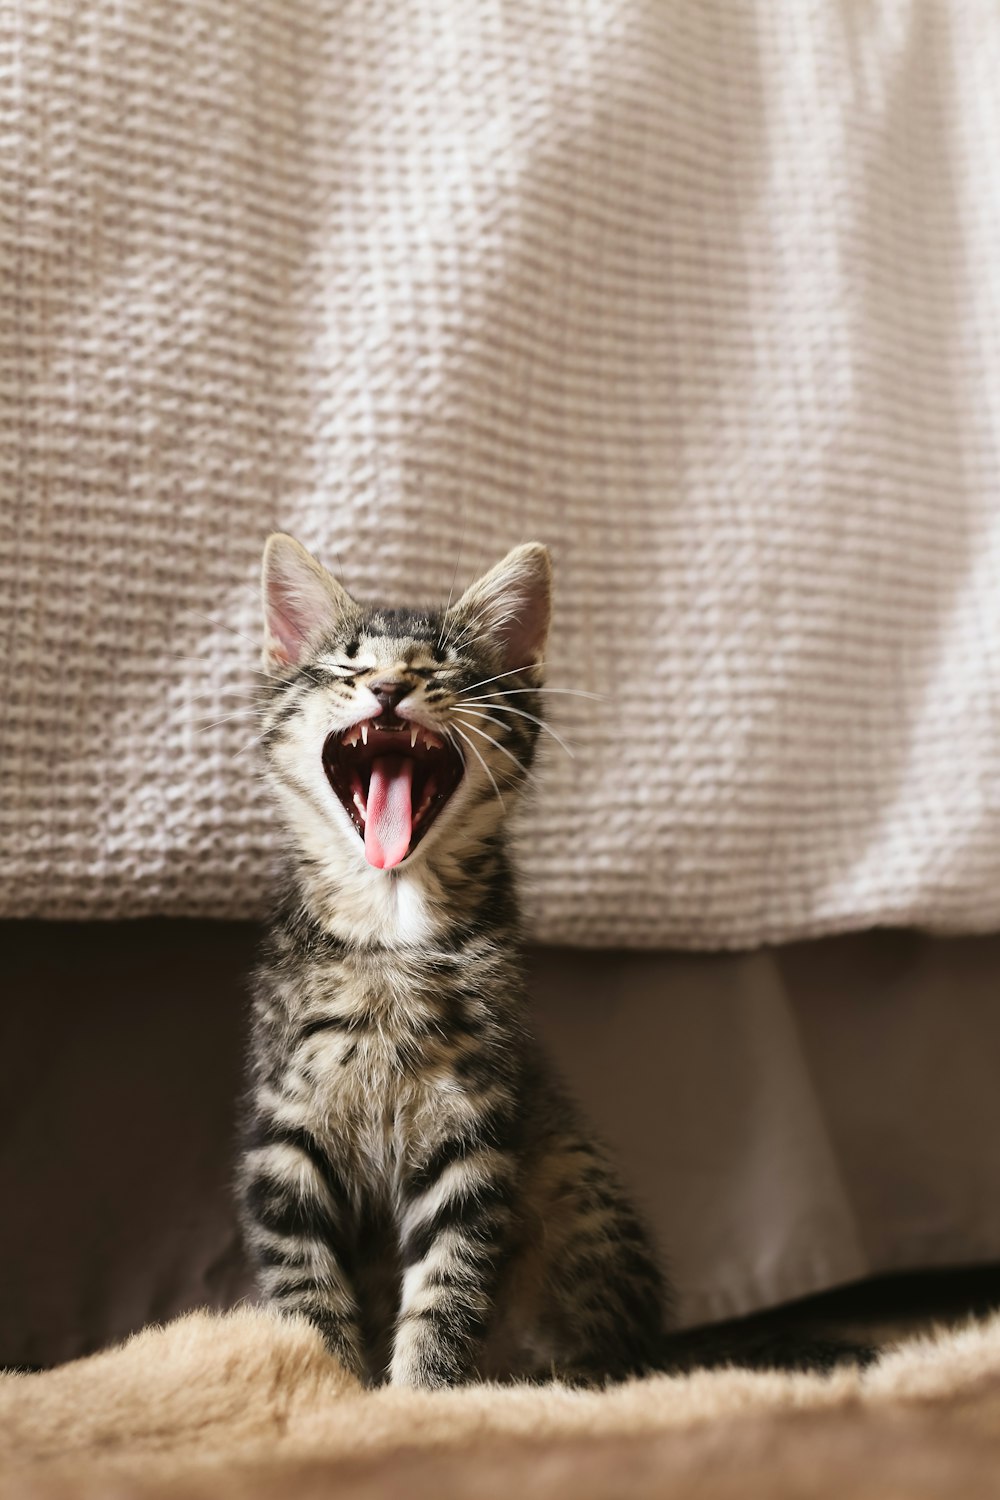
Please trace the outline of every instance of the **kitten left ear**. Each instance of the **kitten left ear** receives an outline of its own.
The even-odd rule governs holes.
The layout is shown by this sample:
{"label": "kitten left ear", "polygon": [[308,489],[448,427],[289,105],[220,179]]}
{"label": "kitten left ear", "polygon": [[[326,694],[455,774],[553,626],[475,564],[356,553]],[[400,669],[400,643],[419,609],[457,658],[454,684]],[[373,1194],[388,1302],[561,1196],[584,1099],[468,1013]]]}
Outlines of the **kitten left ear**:
{"label": "kitten left ear", "polygon": [[357,609],[355,601],[320,563],[294,538],[283,532],[269,536],[264,552],[262,567],[262,589],[265,630],[261,658],[266,671],[278,671],[299,664],[309,649],[333,629],[342,616]]}
{"label": "kitten left ear", "polygon": [[498,564],[468,588],[449,613],[476,627],[476,633],[492,637],[501,647],[504,672],[541,666],[551,615],[551,562],[548,549],[540,543],[528,543],[514,549]]}

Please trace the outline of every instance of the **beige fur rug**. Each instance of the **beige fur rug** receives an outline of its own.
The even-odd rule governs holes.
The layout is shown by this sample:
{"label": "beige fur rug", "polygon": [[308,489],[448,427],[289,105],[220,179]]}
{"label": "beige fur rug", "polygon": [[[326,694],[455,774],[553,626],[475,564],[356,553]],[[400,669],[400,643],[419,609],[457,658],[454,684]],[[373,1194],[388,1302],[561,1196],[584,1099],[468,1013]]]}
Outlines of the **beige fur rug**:
{"label": "beige fur rug", "polygon": [[597,1394],[559,1388],[474,1388],[439,1394],[363,1390],[327,1355],[310,1327],[244,1310],[224,1316],[196,1313],[164,1328],[150,1328],[120,1347],[43,1374],[0,1378],[0,1497],[4,1500],[58,1500],[62,1497],[180,1497],[371,1500],[377,1497],[542,1497],[546,1500],[639,1500],[662,1495],[719,1500],[758,1494],[773,1497],[950,1497],[1000,1494],[1000,1318],[902,1344],[865,1372],[846,1370],[829,1377],[721,1371],[651,1379]]}

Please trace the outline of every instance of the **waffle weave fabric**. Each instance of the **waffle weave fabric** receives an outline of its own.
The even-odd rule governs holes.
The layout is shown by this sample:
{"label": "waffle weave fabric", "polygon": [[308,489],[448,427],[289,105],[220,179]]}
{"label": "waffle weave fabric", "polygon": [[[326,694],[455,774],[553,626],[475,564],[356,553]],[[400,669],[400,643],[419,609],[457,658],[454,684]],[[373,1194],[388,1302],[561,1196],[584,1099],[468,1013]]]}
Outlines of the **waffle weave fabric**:
{"label": "waffle weave fabric", "polygon": [[16,0],[0,12],[0,345],[1,913],[8,916],[251,915],[264,910],[277,838],[250,748],[258,556],[270,528],[291,529],[365,598],[437,600],[521,539],[547,540],[558,572],[549,683],[603,696],[550,695],[553,723],[578,753],[548,755],[523,837],[535,935],[577,944],[737,946],[889,921],[964,931],[998,926],[1000,907],[1000,16],[995,4],[686,0]]}

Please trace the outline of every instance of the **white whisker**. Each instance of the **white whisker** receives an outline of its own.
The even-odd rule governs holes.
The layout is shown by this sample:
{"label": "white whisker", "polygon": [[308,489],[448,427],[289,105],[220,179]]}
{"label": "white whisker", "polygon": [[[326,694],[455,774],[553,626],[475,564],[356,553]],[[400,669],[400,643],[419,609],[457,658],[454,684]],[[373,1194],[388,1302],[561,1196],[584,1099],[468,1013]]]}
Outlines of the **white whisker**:
{"label": "white whisker", "polygon": [[[541,686],[530,688],[505,688],[495,690],[505,697],[521,694],[532,693],[544,693],[570,695],[603,702],[607,700],[606,695],[598,694],[582,690],[567,688]],[[483,697],[467,700],[471,703],[485,702],[495,704],[495,696],[487,695]]]}
{"label": "white whisker", "polygon": [[480,634],[485,627],[485,621],[481,614],[473,617],[468,623],[457,639],[448,642],[456,652],[468,644]]}
{"label": "white whisker", "polygon": [[[222,621],[216,620],[200,611],[188,606],[180,606],[183,611],[197,616],[217,628],[222,628],[259,650],[261,644]],[[324,686],[307,667],[300,665],[295,669],[303,673],[319,686]]]}
{"label": "white whisker", "polygon": [[491,683],[513,675],[520,675],[532,670],[540,670],[546,666],[546,662],[539,662],[533,664],[510,670],[493,677],[474,682],[460,692],[464,694]]}
{"label": "white whisker", "polygon": [[502,731],[509,731],[511,727],[500,720],[494,718],[489,714],[479,709],[472,708],[468,708],[464,705],[455,705],[453,711],[459,712],[483,719],[493,724]]}
{"label": "white whisker", "polygon": [[199,701],[208,698],[240,697],[256,703],[257,693],[244,693],[237,690],[224,690],[218,691],[211,689],[187,699],[183,700],[187,707]]}
{"label": "white whisker", "polygon": [[195,725],[199,726],[196,731],[200,733],[240,718],[244,718],[249,714],[259,717],[259,710],[249,708],[245,708],[208,723],[204,723],[198,718],[181,720],[180,723],[186,725]]}
{"label": "white whisker", "polygon": [[501,806],[505,809],[504,801],[494,777],[484,758],[471,740],[458,726],[454,726],[456,732],[467,744],[481,764],[493,787]]}
{"label": "white whisker", "polygon": [[[575,752],[552,727],[536,716],[507,704],[499,703],[492,699],[480,699],[473,702],[489,702],[490,707],[497,711],[516,715],[533,722],[541,729],[550,735],[566,752],[571,758],[575,758]],[[488,714],[482,715],[501,729],[508,727]],[[460,711],[471,713],[480,712],[463,703],[460,707]]]}
{"label": "white whisker", "polygon": [[[471,725],[466,725],[466,728],[484,738],[499,751],[507,756],[517,767],[520,772],[531,780],[535,780],[531,772],[523,765],[516,755],[506,747],[502,745],[486,732]],[[454,708],[452,712],[458,712]]]}
{"label": "white whisker", "polygon": [[451,606],[458,570],[460,565],[467,523],[467,516],[463,521],[456,560],[451,581],[447,603],[442,618],[442,622],[438,637],[437,644],[439,651],[443,651],[448,641],[448,634],[446,630],[447,616]]}
{"label": "white whisker", "polygon": [[[219,663],[217,658],[209,658],[197,656],[184,655],[172,652],[159,653],[173,660],[190,663],[196,663],[208,666],[215,666]],[[248,671],[255,675],[266,678],[270,675],[260,668],[244,666],[241,670]]]}
{"label": "white whisker", "polygon": [[189,606],[180,606],[183,611],[197,616],[201,619],[217,628],[223,628],[248,643],[259,651],[259,643],[224,622],[215,620],[200,611]]}
{"label": "white whisker", "polygon": [[265,738],[272,730],[273,726],[268,724],[262,732],[250,740],[230,757],[231,759],[236,758],[244,753]]}

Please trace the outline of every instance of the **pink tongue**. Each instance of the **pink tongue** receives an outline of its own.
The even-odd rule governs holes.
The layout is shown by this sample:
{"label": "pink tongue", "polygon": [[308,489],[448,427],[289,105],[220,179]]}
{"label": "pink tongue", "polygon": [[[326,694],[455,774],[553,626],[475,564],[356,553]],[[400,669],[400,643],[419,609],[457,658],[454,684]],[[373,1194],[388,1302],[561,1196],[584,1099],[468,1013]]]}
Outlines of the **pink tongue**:
{"label": "pink tongue", "polygon": [[403,756],[381,756],[373,760],[366,809],[365,836],[365,852],[369,864],[376,868],[391,868],[402,861],[409,849],[412,829],[411,795],[414,760]]}

